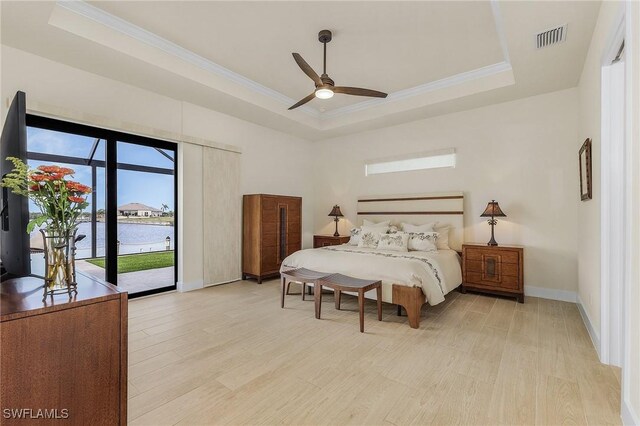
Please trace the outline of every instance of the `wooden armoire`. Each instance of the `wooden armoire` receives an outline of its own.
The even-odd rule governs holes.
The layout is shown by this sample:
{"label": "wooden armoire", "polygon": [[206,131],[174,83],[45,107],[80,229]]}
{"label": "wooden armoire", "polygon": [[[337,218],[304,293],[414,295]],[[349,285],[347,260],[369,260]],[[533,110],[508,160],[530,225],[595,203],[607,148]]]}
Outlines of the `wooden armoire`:
{"label": "wooden armoire", "polygon": [[243,195],[243,260],[242,279],[256,278],[258,283],[262,283],[262,278],[278,276],[282,261],[290,254],[301,249],[302,245],[302,198],[298,197],[264,194]]}

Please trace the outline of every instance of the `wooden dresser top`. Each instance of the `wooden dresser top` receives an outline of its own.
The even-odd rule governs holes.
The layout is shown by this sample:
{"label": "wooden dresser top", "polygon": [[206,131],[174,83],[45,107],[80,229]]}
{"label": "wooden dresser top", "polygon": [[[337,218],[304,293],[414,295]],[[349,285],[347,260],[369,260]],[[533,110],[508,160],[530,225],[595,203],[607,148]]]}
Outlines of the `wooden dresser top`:
{"label": "wooden dresser top", "polygon": [[67,294],[49,296],[42,302],[44,282],[42,278],[28,277],[14,279],[3,281],[0,285],[0,322],[12,320],[27,316],[37,315],[64,309],[68,309],[111,299],[117,299],[126,294],[113,285],[97,279],[78,273],[77,278],[78,283],[77,294],[73,294],[70,300]]}

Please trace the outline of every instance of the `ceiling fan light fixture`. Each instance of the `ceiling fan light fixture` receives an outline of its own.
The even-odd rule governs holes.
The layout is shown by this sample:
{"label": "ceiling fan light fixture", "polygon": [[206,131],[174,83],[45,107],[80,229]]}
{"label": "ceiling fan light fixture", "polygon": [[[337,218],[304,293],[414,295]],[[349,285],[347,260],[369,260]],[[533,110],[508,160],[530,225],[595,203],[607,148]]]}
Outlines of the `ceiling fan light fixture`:
{"label": "ceiling fan light fixture", "polygon": [[329,98],[333,97],[334,93],[331,89],[327,88],[320,88],[315,91],[315,96],[320,99],[329,99]]}
{"label": "ceiling fan light fixture", "polygon": [[387,98],[387,93],[374,90],[355,87],[335,86],[334,82],[329,76],[326,71],[326,55],[327,43],[331,41],[332,37],[331,31],[327,30],[321,30],[318,36],[318,40],[323,44],[323,71],[321,76],[317,74],[299,53],[292,53],[293,58],[300,68],[315,84],[315,90],[304,98],[287,109],[292,110],[309,102],[315,98],[324,99],[328,99],[333,97],[334,93],[358,96],[381,98]]}

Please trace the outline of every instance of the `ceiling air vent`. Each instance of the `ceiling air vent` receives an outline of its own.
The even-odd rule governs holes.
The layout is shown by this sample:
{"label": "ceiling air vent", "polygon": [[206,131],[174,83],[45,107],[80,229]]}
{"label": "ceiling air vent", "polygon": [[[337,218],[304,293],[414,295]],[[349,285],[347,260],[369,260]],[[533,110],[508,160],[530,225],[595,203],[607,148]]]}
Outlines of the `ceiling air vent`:
{"label": "ceiling air vent", "polygon": [[536,35],[536,48],[540,49],[545,47],[563,42],[566,40],[567,26],[566,24],[561,26],[541,32]]}

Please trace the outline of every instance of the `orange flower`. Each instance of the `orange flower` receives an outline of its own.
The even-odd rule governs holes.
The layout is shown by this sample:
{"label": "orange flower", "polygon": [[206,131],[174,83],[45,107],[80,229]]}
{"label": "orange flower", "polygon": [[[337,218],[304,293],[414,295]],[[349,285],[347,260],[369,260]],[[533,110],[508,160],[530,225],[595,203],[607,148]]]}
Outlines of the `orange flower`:
{"label": "orange flower", "polygon": [[50,181],[51,179],[52,178],[48,175],[38,173],[36,174],[31,175],[30,179],[36,182]]}
{"label": "orange flower", "polygon": [[80,183],[72,181],[68,181],[67,183],[66,181],[66,186],[69,191],[76,192],[85,193],[87,194],[92,192],[92,189],[89,187]]}
{"label": "orange flower", "polygon": [[48,173],[56,173],[59,171],[60,167],[58,166],[50,166],[40,165],[42,166],[38,166],[37,169],[43,172]]}
{"label": "orange flower", "polygon": [[73,169],[52,165],[50,166],[43,165],[36,168],[39,170],[46,173],[55,174],[55,175],[57,179],[61,179],[62,178],[57,176],[61,176],[70,175],[75,173]]}
{"label": "orange flower", "polygon": [[31,185],[29,189],[32,191],[36,192],[41,190],[41,186],[38,184],[33,184],[35,185]]}
{"label": "orange flower", "polygon": [[82,203],[85,202],[85,198],[74,196],[69,196],[68,199],[72,202],[78,203]]}

